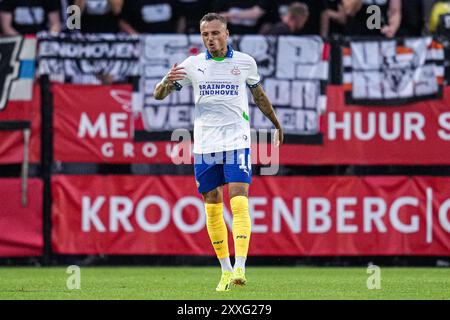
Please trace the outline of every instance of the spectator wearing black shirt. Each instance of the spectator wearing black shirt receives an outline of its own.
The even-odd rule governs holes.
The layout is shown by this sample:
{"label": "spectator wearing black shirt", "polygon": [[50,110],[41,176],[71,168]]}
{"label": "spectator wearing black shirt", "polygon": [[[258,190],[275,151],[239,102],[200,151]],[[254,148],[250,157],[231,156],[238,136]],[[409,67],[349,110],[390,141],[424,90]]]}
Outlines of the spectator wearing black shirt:
{"label": "spectator wearing black shirt", "polygon": [[[296,2],[299,3],[303,3],[308,6],[309,12],[309,17],[303,30],[305,34],[313,34],[320,35],[320,19],[322,12],[326,9],[324,0],[280,0],[278,1],[262,0],[247,9],[232,14],[234,18],[247,19],[258,19],[261,25],[260,29],[260,33],[268,33],[271,28],[282,20],[284,15],[288,12],[289,5]],[[247,4],[252,1],[246,1]]]}
{"label": "spectator wearing black shirt", "polygon": [[180,13],[180,23],[179,28],[177,31],[181,33],[198,34],[199,30],[199,22],[203,16],[207,13],[211,11],[211,0],[178,0],[178,6]]}
{"label": "spectator wearing black shirt", "polygon": [[124,0],[123,8],[120,15],[119,24],[121,31],[131,34],[148,33],[156,34],[161,33],[174,33],[178,31],[179,17],[179,11],[177,6],[178,2],[175,0],[161,1],[163,0]]}
{"label": "spectator wearing black shirt", "polygon": [[303,3],[308,6],[309,12],[309,17],[304,27],[304,33],[307,34],[319,35],[321,26],[320,24],[321,20],[321,16],[325,9],[326,9],[325,0],[284,0],[274,1],[264,0],[262,6],[265,11],[270,17],[266,18],[273,23],[279,22],[282,18],[288,11],[288,9],[291,4],[296,2]]}
{"label": "spectator wearing black shirt", "polygon": [[425,13],[423,4],[423,0],[402,0],[402,15],[401,24],[396,36],[407,36],[414,37],[421,36],[423,32],[425,24]]}
{"label": "spectator wearing black shirt", "polygon": [[282,17],[282,22],[277,23],[268,33],[274,35],[303,35],[306,33],[304,28],[308,20],[309,16],[309,10],[308,6],[303,3],[294,3],[289,6],[288,12]]}
{"label": "spectator wearing black shirt", "polygon": [[[343,0],[343,4],[347,17],[346,30],[346,34],[352,36],[384,36],[391,38],[395,36],[401,24],[401,0]],[[380,8],[381,14],[381,29],[370,29],[367,24],[373,13],[367,13],[367,9],[372,5],[376,5]]]}
{"label": "spectator wearing black shirt", "polygon": [[345,33],[345,29],[344,27],[347,19],[343,5],[341,0],[326,0],[326,10],[322,13],[321,18],[321,29],[320,27],[322,37],[326,37],[336,34],[341,35]]}
{"label": "spectator wearing black shirt", "polygon": [[54,32],[61,32],[61,25],[59,13],[59,2],[54,0],[3,0],[0,4],[0,21],[3,34],[10,36],[21,34],[35,34],[41,31],[48,30]]}
{"label": "spectator wearing black shirt", "polygon": [[88,33],[117,33],[119,30],[118,16],[121,11],[123,3],[123,0],[75,0],[74,4],[80,7],[81,11],[81,32]]}
{"label": "spectator wearing black shirt", "polygon": [[254,14],[251,10],[259,6],[261,1],[253,0],[246,1],[234,0],[217,0],[213,2],[212,9],[213,12],[217,12],[226,18],[229,31],[233,34],[257,34],[259,31],[261,15]]}

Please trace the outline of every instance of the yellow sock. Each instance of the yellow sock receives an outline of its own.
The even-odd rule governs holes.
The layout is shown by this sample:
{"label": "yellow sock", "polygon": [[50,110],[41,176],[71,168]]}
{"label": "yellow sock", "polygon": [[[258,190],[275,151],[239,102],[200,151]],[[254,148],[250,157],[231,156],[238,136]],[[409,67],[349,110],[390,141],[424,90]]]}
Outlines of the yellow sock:
{"label": "yellow sock", "polygon": [[228,240],[228,232],[223,216],[223,203],[216,204],[212,204],[206,203],[205,208],[207,217],[206,221],[207,226],[207,230],[218,259],[221,259],[229,257]]}
{"label": "yellow sock", "polygon": [[234,196],[230,201],[232,211],[233,215],[233,220],[232,229],[235,246],[235,256],[246,257],[248,252],[249,245],[251,232],[251,221],[249,213],[248,202],[248,198],[244,196]]}

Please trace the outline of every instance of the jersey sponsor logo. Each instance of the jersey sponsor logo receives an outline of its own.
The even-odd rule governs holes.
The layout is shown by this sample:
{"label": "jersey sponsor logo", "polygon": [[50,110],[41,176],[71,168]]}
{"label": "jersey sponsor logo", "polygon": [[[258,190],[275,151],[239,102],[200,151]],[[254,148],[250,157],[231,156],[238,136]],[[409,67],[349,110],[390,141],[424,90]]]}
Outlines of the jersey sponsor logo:
{"label": "jersey sponsor logo", "polygon": [[206,84],[199,84],[199,92],[200,96],[213,95],[231,96],[235,96],[239,95],[239,85],[235,84],[231,84],[227,82],[209,82]]}
{"label": "jersey sponsor logo", "polygon": [[14,80],[18,78],[20,62],[19,61],[19,50],[21,43],[21,37],[15,37],[13,38],[6,38],[0,39],[0,110],[4,109],[7,103],[12,84]]}

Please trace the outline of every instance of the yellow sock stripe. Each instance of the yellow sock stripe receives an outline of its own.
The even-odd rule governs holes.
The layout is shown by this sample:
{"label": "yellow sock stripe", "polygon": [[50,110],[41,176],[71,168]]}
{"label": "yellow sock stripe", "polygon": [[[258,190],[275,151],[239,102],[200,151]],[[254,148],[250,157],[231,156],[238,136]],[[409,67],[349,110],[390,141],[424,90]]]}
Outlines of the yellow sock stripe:
{"label": "yellow sock stripe", "polygon": [[235,256],[247,257],[248,250],[250,241],[251,229],[251,221],[249,213],[248,198],[244,196],[234,196],[230,201],[232,211],[233,215],[233,221],[232,228],[233,236],[235,247]]}
{"label": "yellow sock stripe", "polygon": [[206,203],[205,205],[207,230],[212,244],[218,258],[219,259],[225,258],[229,256],[228,239],[228,233],[226,225],[223,216],[223,203],[215,204],[210,204]]}

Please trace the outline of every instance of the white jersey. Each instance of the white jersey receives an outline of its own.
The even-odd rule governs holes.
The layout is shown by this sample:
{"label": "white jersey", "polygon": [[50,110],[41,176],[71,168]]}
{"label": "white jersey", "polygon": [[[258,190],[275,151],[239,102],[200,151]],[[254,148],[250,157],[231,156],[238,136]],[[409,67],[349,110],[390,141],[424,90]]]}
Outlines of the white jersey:
{"label": "white jersey", "polygon": [[246,86],[253,87],[257,86],[260,80],[255,60],[247,54],[236,51],[228,45],[228,53],[223,61],[215,61],[207,51],[196,56],[190,56],[179,65],[184,67],[187,75],[183,80],[177,81],[176,85],[178,91],[184,86],[193,85],[195,108],[194,127],[194,153],[201,154],[247,148],[251,147],[248,98]]}

